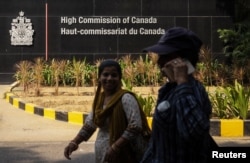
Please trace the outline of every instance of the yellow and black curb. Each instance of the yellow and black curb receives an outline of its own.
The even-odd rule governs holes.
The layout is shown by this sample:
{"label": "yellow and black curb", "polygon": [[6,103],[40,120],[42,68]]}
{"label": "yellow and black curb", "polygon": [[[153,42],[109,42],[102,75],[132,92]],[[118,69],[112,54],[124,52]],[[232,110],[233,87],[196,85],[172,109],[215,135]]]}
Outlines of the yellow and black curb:
{"label": "yellow and black curb", "polygon": [[35,105],[31,103],[26,103],[19,98],[14,96],[12,93],[5,93],[4,96],[5,100],[14,106],[16,108],[22,109],[23,110],[27,112],[32,114],[36,114],[50,119],[63,121],[67,122],[81,125],[84,124],[85,118],[86,118],[88,114],[85,114],[81,112],[69,112],[57,111],[51,108],[45,108]]}
{"label": "yellow and black curb", "polygon": [[[81,112],[67,112],[57,111],[51,108],[45,108],[35,105],[31,103],[26,103],[11,93],[6,92],[5,94],[4,92],[4,99],[15,107],[23,110],[27,112],[32,114],[36,114],[50,119],[64,121],[70,123],[76,124],[83,125],[88,114],[85,114]],[[211,119],[210,122],[210,132],[212,136],[231,137],[239,137],[250,136],[250,120],[232,119]],[[151,128],[152,118],[148,117],[148,122]]]}

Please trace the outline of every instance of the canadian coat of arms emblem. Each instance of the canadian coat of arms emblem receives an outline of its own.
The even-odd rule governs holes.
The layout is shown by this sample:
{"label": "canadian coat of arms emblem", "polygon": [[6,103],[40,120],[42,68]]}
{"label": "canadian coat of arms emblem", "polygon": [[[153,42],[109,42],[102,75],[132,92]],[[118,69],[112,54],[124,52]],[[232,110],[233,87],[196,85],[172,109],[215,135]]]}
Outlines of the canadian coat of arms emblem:
{"label": "canadian coat of arms emblem", "polygon": [[33,44],[33,38],[34,30],[32,29],[32,25],[31,20],[26,18],[23,11],[21,11],[20,10],[19,15],[17,18],[12,20],[10,33],[11,39],[11,45],[26,45],[28,46]]}

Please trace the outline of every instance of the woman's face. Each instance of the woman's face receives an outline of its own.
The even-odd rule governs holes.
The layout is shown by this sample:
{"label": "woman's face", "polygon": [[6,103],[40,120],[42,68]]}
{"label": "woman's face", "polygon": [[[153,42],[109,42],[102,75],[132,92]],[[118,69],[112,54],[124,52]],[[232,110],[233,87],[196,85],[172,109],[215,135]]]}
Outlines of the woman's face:
{"label": "woman's face", "polygon": [[176,58],[180,57],[178,54],[174,53],[166,55],[158,55],[158,58],[157,63],[160,69],[162,69],[166,63]]}
{"label": "woman's face", "polygon": [[120,77],[118,72],[115,66],[111,66],[109,67],[105,67],[100,75],[100,79],[99,79],[101,83],[104,90],[104,91],[111,92],[116,91],[118,87],[120,87],[121,86]]}
{"label": "woman's face", "polygon": [[158,59],[157,63],[160,69],[162,74],[164,75],[162,76],[166,76],[170,81],[173,81],[174,79],[173,67],[171,66],[166,67],[163,72],[163,68],[164,68],[166,64],[179,57],[179,55],[175,53],[171,54],[165,55],[160,55],[158,58]]}

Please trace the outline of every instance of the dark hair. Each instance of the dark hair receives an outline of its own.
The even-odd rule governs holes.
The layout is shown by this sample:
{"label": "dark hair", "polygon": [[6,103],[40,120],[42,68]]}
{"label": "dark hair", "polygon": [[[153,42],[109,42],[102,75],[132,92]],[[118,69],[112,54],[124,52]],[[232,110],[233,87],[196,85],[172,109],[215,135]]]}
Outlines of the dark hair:
{"label": "dark hair", "polygon": [[199,59],[199,52],[195,51],[196,50],[193,50],[189,51],[181,51],[177,52],[180,56],[181,57],[186,59],[190,61],[193,66],[196,67],[196,65]]}
{"label": "dark hair", "polygon": [[104,68],[114,66],[117,70],[120,77],[121,79],[122,77],[122,72],[120,64],[116,61],[111,59],[106,59],[108,60],[104,60],[103,63],[102,61],[99,67],[98,68],[98,76],[99,78],[101,74],[104,69]]}

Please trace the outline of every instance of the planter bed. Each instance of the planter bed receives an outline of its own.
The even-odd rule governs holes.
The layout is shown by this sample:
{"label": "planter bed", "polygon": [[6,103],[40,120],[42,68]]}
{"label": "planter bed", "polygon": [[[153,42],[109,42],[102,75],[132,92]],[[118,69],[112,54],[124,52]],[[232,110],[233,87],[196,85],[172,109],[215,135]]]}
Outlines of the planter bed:
{"label": "planter bed", "polygon": [[[51,108],[44,108],[31,103],[26,103],[11,93],[5,93],[4,96],[5,99],[16,108],[18,108],[32,114],[36,114],[42,116],[46,118],[63,121],[75,124],[80,125],[84,124],[85,119],[88,114],[87,112],[78,112],[74,111],[70,112],[61,111],[57,111]],[[210,132],[212,136],[231,137],[239,137],[250,136],[250,120],[232,119],[211,119],[210,124],[211,125]],[[148,121],[151,127],[152,120],[152,117],[148,117]]]}

